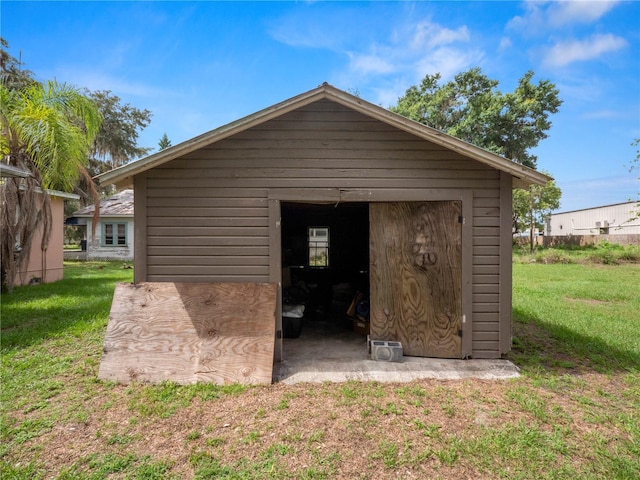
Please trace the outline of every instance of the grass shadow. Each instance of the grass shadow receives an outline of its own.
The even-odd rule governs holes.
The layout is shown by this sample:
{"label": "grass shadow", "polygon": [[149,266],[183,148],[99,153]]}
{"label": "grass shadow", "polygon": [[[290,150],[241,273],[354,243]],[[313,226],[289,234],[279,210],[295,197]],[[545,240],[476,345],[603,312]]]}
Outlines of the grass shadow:
{"label": "grass shadow", "polygon": [[578,374],[587,371],[602,373],[631,372],[640,372],[640,355],[636,352],[612,346],[596,335],[590,336],[578,333],[564,326],[550,323],[519,308],[513,308],[513,347],[508,357],[526,373]]}

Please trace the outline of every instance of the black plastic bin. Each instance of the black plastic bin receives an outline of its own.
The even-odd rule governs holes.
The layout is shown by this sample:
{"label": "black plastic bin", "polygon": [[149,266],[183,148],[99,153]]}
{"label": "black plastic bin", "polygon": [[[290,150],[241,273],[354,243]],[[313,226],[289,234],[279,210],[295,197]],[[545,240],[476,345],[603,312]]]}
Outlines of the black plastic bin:
{"label": "black plastic bin", "polygon": [[282,318],[283,324],[283,334],[284,338],[298,338],[301,334],[302,329],[303,325],[303,318],[284,317]]}

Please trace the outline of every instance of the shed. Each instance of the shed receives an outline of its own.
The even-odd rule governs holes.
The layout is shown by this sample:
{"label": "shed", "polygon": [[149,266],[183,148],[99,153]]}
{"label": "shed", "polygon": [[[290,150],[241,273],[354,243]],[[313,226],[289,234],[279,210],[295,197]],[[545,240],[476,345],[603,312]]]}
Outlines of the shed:
{"label": "shed", "polygon": [[121,260],[132,261],[134,254],[134,192],[131,188],[123,190],[100,201],[100,217],[97,225],[93,226],[94,219],[95,205],[89,205],[76,211],[66,221],[67,225],[85,226],[86,230],[86,240],[87,260]]}
{"label": "shed", "polygon": [[[38,228],[32,240],[32,245],[27,262],[23,270],[18,272],[15,281],[16,286],[22,285],[48,283],[56,282],[63,278],[64,247],[64,200],[77,200],[79,195],[53,190],[45,190],[49,196],[52,220],[50,233],[46,248],[42,248],[42,243],[44,232],[42,227]],[[0,179],[8,178],[19,179],[31,176],[31,172],[0,162]],[[0,180],[0,193],[2,189],[4,180]],[[15,247],[21,248],[19,244]]]}
{"label": "shed", "polygon": [[511,349],[511,251],[512,187],[546,183],[550,177],[378,106],[326,84],[192,139],[101,175],[100,183],[135,187],[135,282],[217,283],[232,284],[265,283],[278,285],[274,330],[276,362],[282,358],[282,286],[302,282],[316,292],[316,308],[336,301],[343,286],[362,291],[369,299],[370,339],[401,341],[405,355],[450,358],[499,358]]}

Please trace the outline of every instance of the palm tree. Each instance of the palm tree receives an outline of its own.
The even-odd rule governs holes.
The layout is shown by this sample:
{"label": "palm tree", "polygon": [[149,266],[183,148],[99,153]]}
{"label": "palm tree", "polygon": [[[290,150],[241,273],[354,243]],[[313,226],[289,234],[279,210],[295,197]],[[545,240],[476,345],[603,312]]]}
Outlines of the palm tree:
{"label": "palm tree", "polygon": [[1,248],[2,288],[12,289],[17,271],[23,268],[28,258],[34,233],[41,226],[44,231],[43,242],[39,247],[46,251],[50,232],[51,214],[47,189],[71,190],[80,176],[87,176],[86,166],[92,141],[100,126],[100,115],[93,102],[73,86],[50,81],[43,84],[33,81],[16,87],[5,82],[0,83],[0,152],[8,165],[31,172],[27,179],[5,178],[2,187],[2,217]]}

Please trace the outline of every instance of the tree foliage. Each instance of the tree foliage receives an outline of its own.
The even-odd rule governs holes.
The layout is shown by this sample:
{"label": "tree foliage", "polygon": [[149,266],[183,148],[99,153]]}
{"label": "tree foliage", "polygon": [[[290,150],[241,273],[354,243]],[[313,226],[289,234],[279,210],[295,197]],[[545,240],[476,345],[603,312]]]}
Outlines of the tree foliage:
{"label": "tree foliage", "polygon": [[89,92],[89,96],[95,103],[103,118],[101,126],[93,143],[91,155],[93,160],[104,163],[108,168],[97,166],[100,171],[96,173],[121,166],[138,157],[146,155],[151,149],[137,146],[139,130],[143,129],[150,123],[151,111],[136,108],[127,103],[123,104],[119,97],[107,90],[101,91]]}
{"label": "tree foliage", "polygon": [[442,84],[440,74],[426,75],[419,85],[410,87],[391,110],[407,117],[532,168],[536,166],[537,158],[529,151],[547,136],[547,132],[551,126],[550,116],[558,111],[561,102],[557,88],[549,80],[541,80],[537,83],[533,82],[534,73],[530,71],[522,75],[514,92],[504,93],[498,90],[499,82],[484,75],[479,67],[457,74],[451,81]]}
{"label": "tree foliage", "polygon": [[159,148],[159,150],[163,150],[172,146],[172,143],[165,132],[161,138],[160,139],[158,144]]}
{"label": "tree foliage", "polygon": [[3,288],[11,289],[16,279],[17,272],[23,270],[29,257],[32,241],[38,228],[42,228],[43,238],[40,247],[43,251],[47,250],[51,225],[50,203],[47,189],[66,190],[73,188],[78,178],[86,172],[89,151],[100,125],[100,115],[92,101],[75,88],[62,83],[52,82],[39,83],[17,67],[19,63],[3,49],[2,78],[0,85],[0,130],[0,153],[7,163],[29,173],[29,178],[9,178],[2,180],[2,193],[1,268]]}
{"label": "tree foliage", "polygon": [[532,185],[527,189],[515,189],[513,196],[513,230],[515,234],[529,229],[529,238],[530,248],[533,252],[534,246],[534,232],[536,228],[543,230],[547,218],[553,210],[558,209],[560,205],[561,189],[556,185],[554,180],[550,180],[545,186]]}
{"label": "tree foliage", "polygon": [[[548,80],[533,81],[534,73],[530,70],[522,76],[513,92],[504,93],[498,90],[499,82],[484,75],[479,67],[457,74],[451,81],[443,83],[439,74],[425,76],[419,85],[410,87],[391,110],[395,112],[529,167],[536,168],[537,157],[530,152],[546,137],[551,125],[550,116],[557,112],[562,102],[559,98],[559,90]],[[514,189],[513,225],[515,233],[530,227],[532,243],[534,224],[542,224],[545,216],[559,206],[561,191],[552,180],[545,187],[533,186],[528,190]]]}

